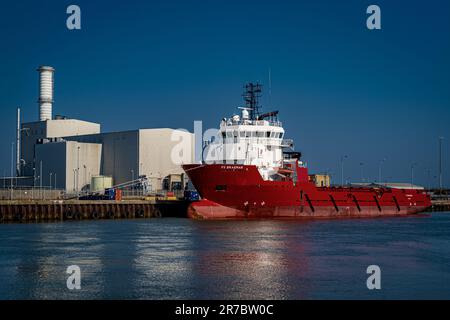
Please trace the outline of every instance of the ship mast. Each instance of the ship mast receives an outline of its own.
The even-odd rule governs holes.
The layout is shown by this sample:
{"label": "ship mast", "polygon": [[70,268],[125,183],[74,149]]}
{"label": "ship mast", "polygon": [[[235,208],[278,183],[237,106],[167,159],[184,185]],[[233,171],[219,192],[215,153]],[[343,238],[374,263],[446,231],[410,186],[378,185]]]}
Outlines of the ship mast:
{"label": "ship mast", "polygon": [[258,83],[252,83],[250,82],[244,86],[244,91],[243,96],[246,106],[245,104],[245,109],[247,109],[250,113],[250,120],[257,120],[260,115],[260,110],[261,106],[259,104],[259,98],[261,97],[262,87],[263,86]]}

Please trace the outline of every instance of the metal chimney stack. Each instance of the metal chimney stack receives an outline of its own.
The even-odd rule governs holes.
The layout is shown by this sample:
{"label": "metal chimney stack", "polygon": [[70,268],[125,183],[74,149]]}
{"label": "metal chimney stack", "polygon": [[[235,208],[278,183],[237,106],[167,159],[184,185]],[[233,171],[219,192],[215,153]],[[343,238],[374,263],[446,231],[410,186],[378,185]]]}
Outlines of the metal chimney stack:
{"label": "metal chimney stack", "polygon": [[53,77],[54,73],[54,68],[49,66],[41,66],[37,69],[39,72],[39,109],[40,121],[52,120],[53,91],[54,83]]}

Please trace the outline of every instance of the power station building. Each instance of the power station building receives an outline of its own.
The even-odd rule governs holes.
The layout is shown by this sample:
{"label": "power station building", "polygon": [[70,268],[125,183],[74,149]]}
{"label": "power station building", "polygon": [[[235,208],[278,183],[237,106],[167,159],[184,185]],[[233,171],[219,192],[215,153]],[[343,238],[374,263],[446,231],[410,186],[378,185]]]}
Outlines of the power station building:
{"label": "power station building", "polygon": [[104,176],[112,178],[112,184],[117,185],[145,177],[148,184],[148,188],[153,191],[178,189],[183,187],[186,181],[181,167],[181,163],[193,163],[195,154],[194,146],[195,142],[193,134],[186,131],[166,128],[150,129],[142,129],[120,132],[102,133],[100,124],[58,116],[52,117],[53,91],[53,77],[54,69],[50,67],[40,67],[40,86],[39,109],[40,121],[18,124],[18,154],[17,169],[20,185],[49,187],[57,189],[63,189],[69,192],[90,191],[92,178]]}

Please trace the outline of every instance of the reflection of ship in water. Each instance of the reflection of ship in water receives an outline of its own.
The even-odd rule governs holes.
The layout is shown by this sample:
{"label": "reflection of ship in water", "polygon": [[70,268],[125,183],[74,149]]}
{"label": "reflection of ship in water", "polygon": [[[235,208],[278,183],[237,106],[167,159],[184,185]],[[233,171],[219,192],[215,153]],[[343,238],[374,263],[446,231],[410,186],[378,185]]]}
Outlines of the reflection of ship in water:
{"label": "reflection of ship in water", "polygon": [[301,154],[288,149],[294,142],[283,139],[285,131],[278,119],[278,111],[260,114],[258,100],[261,90],[261,85],[249,83],[245,88],[244,97],[246,104],[241,115],[234,115],[229,119],[223,119],[221,123],[218,138],[207,145],[203,151],[204,157],[202,164],[190,164],[182,166],[203,200],[190,204],[189,217],[200,219],[253,218],[306,218],[390,216],[412,214],[423,211],[431,205],[430,198],[423,189],[410,186],[402,187],[378,185],[372,186],[339,186],[335,187],[316,185],[308,171],[306,164],[301,160]]}
{"label": "reflection of ship in water", "polygon": [[[440,281],[449,276],[449,271],[441,266],[448,262],[449,250],[442,228],[450,219],[448,214],[443,213],[423,219],[404,218],[401,222],[391,219],[362,219],[306,222],[269,220],[237,221],[199,223],[186,219],[161,219],[118,221],[105,221],[53,224],[4,225],[0,237],[2,248],[0,259],[0,299],[256,299],[371,299],[375,297],[389,299],[411,299],[410,286],[399,285],[414,282],[418,290],[412,294],[422,299],[449,297],[448,284]],[[399,284],[377,293],[366,288],[367,267],[375,262],[384,268],[387,282]],[[80,265],[82,290],[72,292],[66,288],[66,270],[69,265]],[[416,277],[425,273],[427,277]]]}
{"label": "reflection of ship in water", "polygon": [[[301,231],[295,234],[285,233],[290,230],[285,224],[274,221],[256,221],[249,225],[238,222],[226,224],[207,224],[195,225],[196,233],[193,245],[199,247],[196,257],[192,263],[192,272],[196,286],[196,291],[201,299],[288,299],[294,296],[299,299],[305,298],[304,294],[309,291],[310,281],[306,275],[310,272],[307,254],[305,252],[303,237]],[[307,223],[298,227],[303,229],[308,228]],[[208,292],[208,296],[202,296],[200,292]],[[295,282],[290,282],[291,278],[296,279]]]}

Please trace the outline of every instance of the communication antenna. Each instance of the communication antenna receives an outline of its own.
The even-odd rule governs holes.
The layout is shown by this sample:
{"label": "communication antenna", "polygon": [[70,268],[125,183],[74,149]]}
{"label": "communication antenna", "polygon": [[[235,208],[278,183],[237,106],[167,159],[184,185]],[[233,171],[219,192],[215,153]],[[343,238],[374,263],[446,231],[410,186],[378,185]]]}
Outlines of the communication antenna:
{"label": "communication antenna", "polygon": [[245,103],[245,108],[250,111],[250,120],[255,120],[259,117],[260,113],[260,109],[261,107],[259,104],[259,99],[261,96],[262,91],[262,87],[263,86],[258,83],[252,83],[250,82],[244,86],[244,91],[243,96]]}
{"label": "communication antenna", "polygon": [[271,99],[272,95],[272,89],[271,74],[271,68],[269,67],[268,75],[269,77],[269,106],[272,107],[272,103]]}

